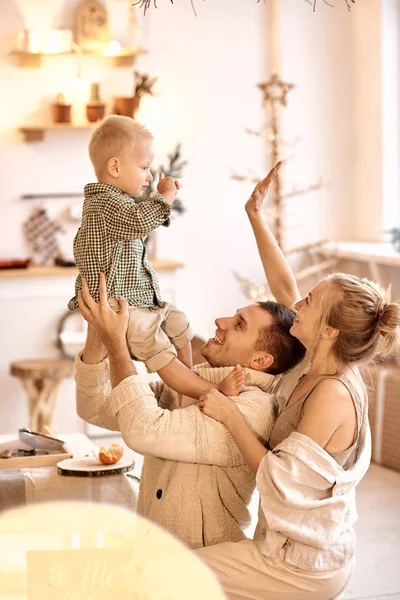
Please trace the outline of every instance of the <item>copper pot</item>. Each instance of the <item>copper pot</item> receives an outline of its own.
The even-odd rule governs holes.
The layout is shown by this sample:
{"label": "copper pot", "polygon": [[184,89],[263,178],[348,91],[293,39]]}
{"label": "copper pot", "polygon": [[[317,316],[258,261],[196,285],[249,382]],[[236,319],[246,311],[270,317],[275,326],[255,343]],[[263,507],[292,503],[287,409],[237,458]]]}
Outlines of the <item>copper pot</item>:
{"label": "copper pot", "polygon": [[56,104],[52,104],[52,114],[54,123],[71,123],[71,111],[72,105],[63,104],[59,104],[55,103]]}
{"label": "copper pot", "polygon": [[103,119],[104,118],[105,110],[105,104],[99,103],[92,103],[87,105],[86,106],[86,112],[87,120],[90,122],[96,122]]}
{"label": "copper pot", "polygon": [[133,97],[114,97],[114,110],[117,115],[129,116],[134,118],[139,108],[140,104],[141,96],[135,96]]}

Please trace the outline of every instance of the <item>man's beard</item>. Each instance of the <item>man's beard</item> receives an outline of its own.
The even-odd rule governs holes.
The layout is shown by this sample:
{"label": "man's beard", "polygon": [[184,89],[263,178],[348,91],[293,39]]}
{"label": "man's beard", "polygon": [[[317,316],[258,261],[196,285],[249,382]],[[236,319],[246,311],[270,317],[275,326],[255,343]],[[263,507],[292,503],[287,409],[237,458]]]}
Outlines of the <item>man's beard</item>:
{"label": "man's beard", "polygon": [[215,348],[207,343],[200,350],[202,355],[212,367],[221,367],[234,366],[238,364],[245,367],[248,363],[248,352],[236,350],[232,351],[228,348],[217,346]]}

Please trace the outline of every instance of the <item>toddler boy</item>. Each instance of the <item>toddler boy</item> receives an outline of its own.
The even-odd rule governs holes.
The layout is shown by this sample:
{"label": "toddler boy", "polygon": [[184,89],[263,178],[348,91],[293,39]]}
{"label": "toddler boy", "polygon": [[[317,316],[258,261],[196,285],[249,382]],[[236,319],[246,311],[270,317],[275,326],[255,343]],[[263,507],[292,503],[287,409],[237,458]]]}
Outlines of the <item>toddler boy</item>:
{"label": "toddler boy", "polygon": [[216,388],[227,395],[237,395],[243,387],[244,380],[241,371],[236,369],[218,385],[208,383],[192,371],[191,340],[193,336],[189,322],[183,312],[162,300],[156,274],[147,258],[144,240],[155,229],[161,225],[169,227],[171,207],[179,188],[178,180],[160,174],[157,191],[152,193],[147,201],[138,203],[134,200],[142,195],[152,180],[151,166],[153,159],[153,136],[145,127],[129,117],[113,115],[103,120],[95,130],[89,144],[89,154],[98,182],[85,185],[82,222],[74,240],[74,258],[79,271],[75,286],[75,295],[68,304],[69,310],[76,310],[78,306],[77,294],[82,287],[82,277],[86,278],[92,298],[99,301],[99,272],[105,273],[109,303],[115,310],[119,310],[118,298],[124,297],[129,305],[129,321],[127,340],[132,358],[145,362],[148,372],[157,372],[167,385],[179,393],[198,399],[205,389]]}

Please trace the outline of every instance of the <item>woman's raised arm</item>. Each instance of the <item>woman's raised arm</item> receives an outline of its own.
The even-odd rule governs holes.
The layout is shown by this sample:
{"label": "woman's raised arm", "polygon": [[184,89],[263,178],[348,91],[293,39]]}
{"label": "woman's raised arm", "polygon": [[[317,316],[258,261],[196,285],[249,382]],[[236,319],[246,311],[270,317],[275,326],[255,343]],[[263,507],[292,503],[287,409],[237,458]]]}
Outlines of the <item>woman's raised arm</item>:
{"label": "woman's raised arm", "polygon": [[272,294],[278,302],[286,306],[290,306],[301,298],[294,275],[283,253],[279,247],[274,237],[261,213],[261,208],[264,200],[268,192],[270,185],[282,164],[280,161],[268,174],[266,178],[257,184],[252,194],[246,204],[245,209],[250,221],[256,240],[260,257],[262,262],[266,278]]}

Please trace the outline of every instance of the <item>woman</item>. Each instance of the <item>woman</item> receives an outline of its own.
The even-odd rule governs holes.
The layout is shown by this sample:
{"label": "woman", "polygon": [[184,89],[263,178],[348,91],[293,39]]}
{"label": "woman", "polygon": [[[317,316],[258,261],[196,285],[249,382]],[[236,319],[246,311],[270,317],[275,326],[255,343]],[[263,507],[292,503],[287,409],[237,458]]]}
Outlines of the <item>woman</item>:
{"label": "woman", "polygon": [[222,584],[229,600],[284,600],[313,599],[324,600],[340,598],[352,572],[355,543],[353,525],[357,517],[355,506],[355,487],[367,470],[370,462],[370,437],[367,413],[367,394],[356,366],[393,350],[399,342],[400,309],[377,284],[347,274],[337,274],[326,277],[313,288],[305,299],[301,299],[293,273],[261,215],[262,202],[281,163],[278,163],[265,179],[257,185],[245,208],[253,229],[269,286],[277,301],[293,309],[298,314],[290,332],[306,346],[307,358],[302,365],[283,375],[278,390],[284,398],[284,406],[273,428],[268,449],[259,442],[231,400],[214,390],[203,394],[199,404],[204,413],[226,425],[246,461],[255,474],[260,498],[260,517],[254,540],[221,544],[198,550],[199,555],[213,570]]}

